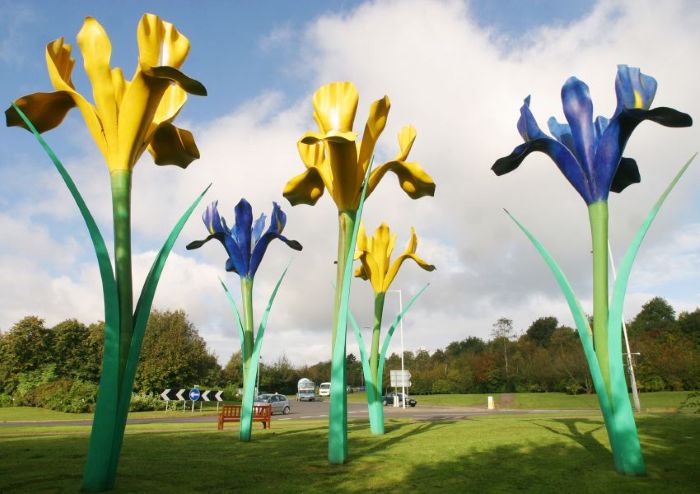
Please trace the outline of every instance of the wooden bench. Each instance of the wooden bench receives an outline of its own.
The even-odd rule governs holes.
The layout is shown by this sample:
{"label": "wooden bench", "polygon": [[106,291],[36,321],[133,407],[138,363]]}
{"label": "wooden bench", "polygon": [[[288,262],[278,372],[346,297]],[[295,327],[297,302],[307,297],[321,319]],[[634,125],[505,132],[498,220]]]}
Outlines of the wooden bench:
{"label": "wooden bench", "polygon": [[[223,430],[224,422],[240,422],[241,418],[241,405],[223,405],[218,416],[218,430]],[[261,422],[264,429],[271,427],[271,423],[272,409],[270,404],[264,405],[253,405],[253,413],[252,422]]]}

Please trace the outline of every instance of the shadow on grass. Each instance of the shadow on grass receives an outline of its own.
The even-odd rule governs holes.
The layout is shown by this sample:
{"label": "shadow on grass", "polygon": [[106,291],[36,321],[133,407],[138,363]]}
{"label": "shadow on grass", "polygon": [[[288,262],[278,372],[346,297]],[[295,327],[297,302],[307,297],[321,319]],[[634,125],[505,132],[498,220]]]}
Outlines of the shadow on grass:
{"label": "shadow on grass", "polygon": [[[530,422],[545,429],[553,434],[565,437],[577,443],[592,454],[602,456],[611,455],[611,450],[594,437],[594,434],[602,430],[606,432],[603,420],[593,420],[585,418],[558,418],[556,419],[550,419],[546,421],[530,420]],[[566,431],[557,426],[558,424],[565,426]]]}
{"label": "shadow on grass", "polygon": [[[629,478],[614,473],[602,422],[585,418],[538,418],[512,417],[433,422],[419,422],[389,419],[384,436],[372,436],[365,421],[350,422],[350,461],[344,465],[328,465],[326,428],[317,424],[293,424],[294,429],[257,431],[254,442],[244,444],[238,441],[237,430],[217,431],[132,433],[126,437],[115,492],[199,492],[212,489],[222,492],[266,492],[345,493],[405,491],[418,493],[429,492],[529,492],[562,494],[572,492],[695,492],[700,480],[697,464],[700,457],[700,420],[665,416],[640,419],[643,446],[650,471],[647,478]],[[78,492],[87,448],[86,436],[0,438],[0,492]]]}

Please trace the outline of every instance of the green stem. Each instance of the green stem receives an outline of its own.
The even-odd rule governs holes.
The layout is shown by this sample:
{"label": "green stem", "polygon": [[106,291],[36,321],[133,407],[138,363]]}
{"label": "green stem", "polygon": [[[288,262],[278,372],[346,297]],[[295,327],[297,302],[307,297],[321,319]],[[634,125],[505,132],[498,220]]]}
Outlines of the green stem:
{"label": "green stem", "polygon": [[385,300],[385,292],[380,292],[375,294],[374,315],[374,324],[372,338],[371,351],[369,361],[372,380],[367,385],[368,404],[369,410],[370,428],[372,433],[376,435],[380,435],[384,433],[383,413],[383,406],[381,402],[381,390],[379,387],[379,378],[378,374],[379,360],[379,353],[382,319]]}
{"label": "green stem", "polygon": [[248,368],[253,351],[254,345],[254,329],[253,306],[253,278],[241,277],[241,294],[243,310],[243,364],[244,388],[248,372]]}
{"label": "green stem", "polygon": [[257,362],[253,363],[252,358],[254,346],[253,296],[253,279],[248,277],[241,277],[241,292],[243,311],[243,384],[244,394],[242,406],[241,422],[239,432],[239,437],[241,441],[247,442],[251,440],[252,424],[252,408],[254,401],[255,387],[255,383],[249,383],[248,380],[257,378],[255,370],[250,365],[257,365]]}
{"label": "green stem", "polygon": [[608,206],[607,201],[598,201],[588,205],[591,230],[593,254],[593,340],[595,351],[608,397],[611,398],[611,393],[608,336],[608,307],[609,303],[608,294]]}
{"label": "green stem", "polygon": [[130,212],[131,174],[130,170],[116,170],[111,173],[111,183],[113,210],[115,262],[115,270],[120,318],[119,337],[119,381],[121,384],[127,361],[133,333],[133,296],[132,277]]}
{"label": "green stem", "polygon": [[[342,386],[331,386],[329,418],[329,461],[334,464],[343,464],[347,456],[347,408],[345,348],[347,339],[340,340],[336,332],[339,328],[339,322],[343,280],[345,270],[347,262],[352,262],[353,252],[348,253],[353,233],[357,211],[349,211],[340,211],[338,216],[339,224],[338,256],[337,273],[335,287],[335,298],[332,337],[332,344],[331,383],[341,381]],[[342,362],[337,361],[335,349],[337,344],[342,345]]]}

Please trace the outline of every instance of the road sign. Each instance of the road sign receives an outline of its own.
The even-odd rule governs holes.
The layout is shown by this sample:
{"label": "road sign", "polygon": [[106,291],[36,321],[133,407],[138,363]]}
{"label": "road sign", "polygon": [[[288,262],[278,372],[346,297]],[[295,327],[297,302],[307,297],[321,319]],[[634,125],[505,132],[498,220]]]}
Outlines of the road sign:
{"label": "road sign", "polygon": [[197,388],[189,389],[173,389],[169,388],[164,390],[159,396],[165,401],[170,401],[174,400],[179,401],[196,401],[200,400],[205,401],[212,401],[223,402],[223,390],[201,390]]}
{"label": "road sign", "polygon": [[410,382],[411,375],[408,370],[400,371],[402,370],[390,370],[390,385],[393,387],[411,387],[411,380]]}

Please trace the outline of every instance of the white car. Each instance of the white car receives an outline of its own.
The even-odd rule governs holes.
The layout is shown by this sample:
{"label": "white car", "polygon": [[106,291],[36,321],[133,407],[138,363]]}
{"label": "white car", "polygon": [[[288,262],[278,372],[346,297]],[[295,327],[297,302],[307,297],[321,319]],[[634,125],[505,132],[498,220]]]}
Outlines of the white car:
{"label": "white car", "polygon": [[319,396],[323,397],[326,396],[330,396],[330,391],[331,383],[329,382],[325,382],[320,384],[319,389]]}

